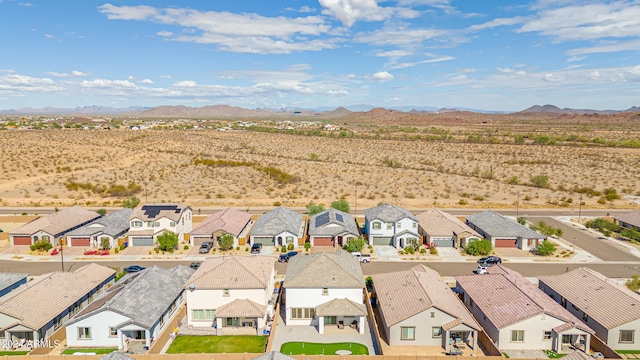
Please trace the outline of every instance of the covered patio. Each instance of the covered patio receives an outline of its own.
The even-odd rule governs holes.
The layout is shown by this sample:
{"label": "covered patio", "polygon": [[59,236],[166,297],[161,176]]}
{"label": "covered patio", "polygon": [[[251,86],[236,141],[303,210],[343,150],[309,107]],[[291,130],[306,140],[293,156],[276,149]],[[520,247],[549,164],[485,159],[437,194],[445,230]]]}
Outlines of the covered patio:
{"label": "covered patio", "polygon": [[218,335],[262,335],[262,331],[265,326],[265,321],[267,314],[267,308],[250,300],[244,299],[237,299],[232,302],[219,307],[216,311],[216,326]]}
{"label": "covered patio", "polygon": [[331,328],[331,332],[335,333],[332,329],[343,330],[347,328],[355,329],[360,334],[364,334],[365,331],[364,320],[366,313],[365,305],[357,303],[348,299],[334,299],[316,307],[316,315],[318,318],[318,332],[323,335],[326,329]]}
{"label": "covered patio", "polygon": [[477,349],[477,336],[478,338],[477,330],[470,327],[464,324],[461,319],[455,319],[441,326],[444,333],[443,340],[448,342],[442,345],[446,349],[454,348],[461,349],[469,348],[473,349]]}
{"label": "covered patio", "polygon": [[591,337],[591,333],[577,327],[569,322],[552,329],[553,333],[553,342],[552,349],[558,353],[570,353],[576,350],[580,350],[588,354]]}

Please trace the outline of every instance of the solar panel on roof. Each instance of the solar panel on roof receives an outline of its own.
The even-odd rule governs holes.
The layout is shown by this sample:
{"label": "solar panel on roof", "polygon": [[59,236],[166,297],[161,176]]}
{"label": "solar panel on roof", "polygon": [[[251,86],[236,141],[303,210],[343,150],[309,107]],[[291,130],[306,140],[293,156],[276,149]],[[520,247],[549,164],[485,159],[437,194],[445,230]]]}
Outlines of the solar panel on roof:
{"label": "solar panel on roof", "polygon": [[174,210],[177,214],[178,212],[179,214],[180,210],[177,205],[143,205],[142,209],[147,217],[152,218],[153,218],[157,217],[160,212],[164,210]]}
{"label": "solar panel on roof", "polygon": [[336,213],[335,216],[338,221],[343,222],[344,222],[343,217],[341,214]]}
{"label": "solar panel on roof", "polygon": [[317,216],[315,222],[315,226],[318,227],[322,226],[328,223],[330,219],[329,218],[329,214],[328,212]]}

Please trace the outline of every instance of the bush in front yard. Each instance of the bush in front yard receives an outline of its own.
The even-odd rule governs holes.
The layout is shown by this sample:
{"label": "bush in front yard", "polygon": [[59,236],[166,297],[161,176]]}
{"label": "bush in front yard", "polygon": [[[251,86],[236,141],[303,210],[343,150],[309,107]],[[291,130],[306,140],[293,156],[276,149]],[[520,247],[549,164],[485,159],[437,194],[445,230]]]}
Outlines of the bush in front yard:
{"label": "bush in front yard", "polygon": [[47,251],[47,252],[53,247],[51,243],[47,241],[43,240],[39,240],[30,246],[30,250],[33,251]]}
{"label": "bush in front yard", "polygon": [[483,255],[481,256],[487,255],[491,252],[492,248],[492,243],[488,240],[484,239],[482,240],[472,241],[466,246],[465,251],[468,255],[476,256]]}

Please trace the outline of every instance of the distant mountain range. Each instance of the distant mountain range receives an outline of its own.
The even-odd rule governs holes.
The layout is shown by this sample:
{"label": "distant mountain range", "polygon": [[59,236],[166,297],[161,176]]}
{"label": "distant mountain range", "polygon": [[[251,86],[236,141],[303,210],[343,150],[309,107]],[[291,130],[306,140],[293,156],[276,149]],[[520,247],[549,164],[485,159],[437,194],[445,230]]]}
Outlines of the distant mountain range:
{"label": "distant mountain range", "polygon": [[[99,116],[112,115],[121,116],[125,115],[143,117],[209,117],[254,118],[300,116],[306,117],[337,118],[349,115],[354,112],[368,112],[379,107],[363,104],[340,107],[334,109],[326,107],[312,109],[296,108],[289,108],[273,109],[267,108],[247,109],[239,107],[226,105],[217,105],[198,107],[190,107],[181,105],[173,106],[143,107],[134,107],[120,108],[100,106],[90,106],[71,108],[56,108],[52,107],[38,108],[27,108],[0,110],[0,115],[72,115]],[[600,110],[561,108],[553,105],[535,105],[529,108],[515,113],[520,115],[535,114],[612,114],[624,112],[640,112],[640,107],[634,106],[626,110]],[[506,114],[510,112],[494,111],[486,111],[474,109],[454,107],[441,108],[426,106],[400,106],[387,108],[387,110],[416,114],[423,113],[470,112],[488,114]]]}

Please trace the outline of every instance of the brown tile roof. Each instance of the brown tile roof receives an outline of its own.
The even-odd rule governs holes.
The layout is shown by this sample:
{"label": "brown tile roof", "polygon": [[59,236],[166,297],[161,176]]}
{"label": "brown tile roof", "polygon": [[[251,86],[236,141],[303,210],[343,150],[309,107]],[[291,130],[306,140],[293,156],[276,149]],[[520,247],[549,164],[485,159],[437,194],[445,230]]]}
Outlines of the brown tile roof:
{"label": "brown tile roof", "polygon": [[335,299],[319,305],[316,308],[316,314],[319,316],[362,316],[366,314],[366,310],[364,304],[359,304],[351,300],[347,299]]}
{"label": "brown tile roof", "polygon": [[250,300],[244,299],[238,299],[217,308],[216,312],[216,316],[221,317],[263,317],[266,313],[266,306],[261,305],[254,302]]}
{"label": "brown tile roof", "polygon": [[32,281],[0,299],[0,312],[19,319],[21,325],[37,331],[100,284],[115,274],[115,270],[95,263],[90,263],[73,272],[56,272]]}
{"label": "brown tile roof", "polygon": [[351,254],[338,248],[335,254],[326,253],[322,253],[311,255],[298,255],[290,259],[287,268],[284,286],[286,288],[364,288],[364,279],[361,267],[359,261]]}
{"label": "brown tile roof", "polygon": [[437,272],[423,265],[419,265],[408,270],[389,273],[384,273],[372,275],[373,281],[381,315],[385,318],[385,324],[391,326],[422,312],[434,307],[461,321],[468,326],[475,329],[481,328],[470,313],[440,276]]}
{"label": "brown tile roof", "polygon": [[206,259],[185,284],[185,289],[189,288],[192,284],[198,289],[262,289],[267,287],[271,279],[274,269],[276,259],[269,256],[220,256]]}
{"label": "brown tile roof", "polygon": [[548,276],[539,276],[540,287],[545,286],[554,290],[607,329],[611,329],[629,322],[640,319],[640,295],[635,293],[611,280],[599,273],[590,269],[582,267],[560,275]]}
{"label": "brown tile roof", "polygon": [[455,277],[457,282],[480,309],[491,323],[498,329],[511,325],[543,313],[569,323],[574,323],[576,327],[586,332],[594,333],[590,328],[543,292],[519,273],[499,265],[488,268],[488,273],[483,275],[467,275]]}
{"label": "brown tile roof", "polygon": [[38,218],[12,231],[11,234],[28,234],[30,235],[42,230],[50,234],[55,235],[63,232],[74,227],[100,217],[99,213],[75,206],[73,207],[64,209],[52,214]]}
{"label": "brown tile roof", "polygon": [[477,232],[454,216],[438,209],[433,208],[416,216],[421,228],[430,236],[451,236],[454,234],[459,235],[466,234],[481,237]]}
{"label": "brown tile roof", "polygon": [[197,227],[191,231],[191,235],[210,235],[218,231],[224,231],[237,237],[242,231],[251,219],[251,215],[246,212],[231,208],[228,208],[210,215]]}

